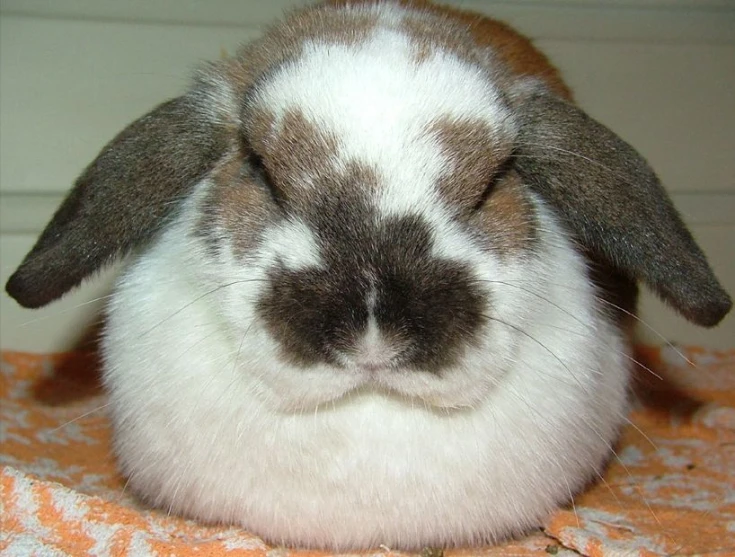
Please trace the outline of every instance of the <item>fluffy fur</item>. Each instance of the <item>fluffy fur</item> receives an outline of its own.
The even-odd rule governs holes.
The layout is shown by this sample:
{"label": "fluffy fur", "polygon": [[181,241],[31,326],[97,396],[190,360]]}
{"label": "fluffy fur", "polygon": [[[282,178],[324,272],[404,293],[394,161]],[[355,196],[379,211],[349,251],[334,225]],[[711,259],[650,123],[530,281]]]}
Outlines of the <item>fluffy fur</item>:
{"label": "fluffy fur", "polygon": [[[256,305],[273,266],[282,259],[288,267],[320,266],[318,247],[306,224],[297,219],[264,228],[262,245],[240,262],[226,241],[215,262],[190,230],[211,184],[205,181],[181,217],[122,279],[111,307],[105,345],[117,453],[131,486],[157,506],[210,521],[242,524],[273,542],[316,547],[416,547],[493,541],[533,526],[593,476],[605,460],[625,410],[627,344],[598,306],[584,263],[560,225],[539,199],[533,198],[542,242],[532,253],[489,253],[452,219],[435,186],[442,172],[453,163],[426,130],[439,115],[457,120],[481,119],[501,138],[514,134],[514,120],[486,75],[455,57],[441,52],[417,65],[405,35],[378,29],[367,42],[354,45],[306,45],[302,57],[271,75],[250,99],[252,107],[275,114],[273,129],[278,131],[281,115],[298,108],[310,122],[339,139],[339,150],[327,164],[340,169],[355,160],[378,169],[379,185],[369,196],[379,219],[399,214],[417,215],[431,224],[434,257],[468,263],[493,302],[483,309],[492,316],[475,345],[467,348],[460,361],[440,376],[392,369],[381,360],[392,345],[383,341],[373,318],[355,355],[341,354],[346,370],[327,365],[304,368],[288,364],[258,317]],[[296,187],[317,188],[306,173]]]}
{"label": "fluffy fur", "polygon": [[[300,546],[346,548],[378,546],[417,548],[492,541],[531,528],[599,472],[626,411],[628,344],[600,310],[583,262],[552,215],[538,203],[544,234],[542,256],[516,262],[513,270],[488,273],[488,288],[502,303],[494,311],[498,319],[483,334],[485,342],[463,359],[460,372],[429,383],[395,374],[374,381],[368,374],[345,374],[326,368],[305,370],[286,366],[252,311],[262,267],[235,265],[201,273],[207,250],[187,234],[196,208],[187,209],[177,222],[122,278],[111,307],[104,349],[109,366],[106,376],[116,428],[115,449],[132,487],[154,505],[209,521],[236,522],[274,542]],[[233,287],[221,286],[235,280],[246,281]]]}
{"label": "fluffy fur", "polygon": [[634,310],[637,280],[645,281],[691,321],[712,326],[732,306],[649,166],[630,146],[574,106],[556,71],[527,40],[498,22],[415,0],[400,2],[334,2],[295,13],[231,59],[204,68],[187,94],[161,105],[119,134],[87,169],[6,287],[24,306],[37,307],[57,298],[116,256],[137,250],[112,297],[103,346],[116,454],[131,489],[153,505],[205,521],[240,524],[274,543],[337,549],[444,546],[496,541],[532,528],[602,471],[625,415],[630,355],[627,318]]}

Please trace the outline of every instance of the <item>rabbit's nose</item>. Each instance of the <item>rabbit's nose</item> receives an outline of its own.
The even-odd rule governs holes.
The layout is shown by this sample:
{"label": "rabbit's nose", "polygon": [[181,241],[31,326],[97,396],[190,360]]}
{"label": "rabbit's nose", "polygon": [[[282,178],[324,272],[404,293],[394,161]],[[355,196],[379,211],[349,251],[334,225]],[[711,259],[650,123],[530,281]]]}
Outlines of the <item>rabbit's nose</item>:
{"label": "rabbit's nose", "polygon": [[397,364],[400,355],[405,349],[402,343],[388,337],[379,327],[375,318],[371,315],[368,319],[364,332],[356,339],[352,348],[343,353],[343,360],[346,365],[364,372],[371,373],[392,368]]}

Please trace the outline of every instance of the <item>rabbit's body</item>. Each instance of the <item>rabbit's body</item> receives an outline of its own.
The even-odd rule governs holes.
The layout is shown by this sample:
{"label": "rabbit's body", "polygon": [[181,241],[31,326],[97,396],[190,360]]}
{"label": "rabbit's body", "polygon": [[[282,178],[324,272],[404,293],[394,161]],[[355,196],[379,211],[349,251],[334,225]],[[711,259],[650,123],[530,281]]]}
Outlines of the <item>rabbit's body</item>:
{"label": "rabbit's body", "polygon": [[[515,277],[495,277],[509,284],[487,284],[495,296],[512,298],[513,307],[497,316],[510,324],[493,324],[489,338],[503,341],[477,350],[462,364],[468,367],[455,377],[450,372],[433,389],[438,406],[391,391],[369,372],[329,369],[305,371],[285,364],[278,356],[278,348],[255,318],[250,284],[227,286],[234,279],[264,281],[263,272],[233,268],[230,273],[205,268],[207,246],[187,236],[186,230],[198,211],[189,209],[123,276],[112,303],[105,344],[116,451],[133,488],[155,506],[211,521],[240,524],[273,542],[320,547],[415,547],[491,541],[532,527],[602,469],[626,410],[628,344],[606,316],[587,277],[586,266],[552,216],[539,206],[545,256],[518,263],[521,291],[512,286]],[[449,402],[475,392],[468,406],[441,408],[443,390],[449,391]],[[241,327],[232,327],[227,309],[240,316]],[[244,288],[241,302],[232,308],[232,297]]]}
{"label": "rabbit's body", "polygon": [[140,251],[113,293],[104,341],[105,383],[109,391],[116,452],[131,488],[152,504],[204,520],[240,524],[276,543],[347,549],[386,544],[400,549],[492,541],[530,529],[602,471],[625,415],[630,356],[628,328],[640,279],[695,323],[714,326],[732,306],[649,166],[630,146],[576,107],[552,65],[521,36],[492,19],[418,2],[337,2],[297,12],[232,58],[206,67],[186,94],[163,104],[122,131],[87,169],[6,288],[21,303],[32,308],[54,300],[118,254]]}

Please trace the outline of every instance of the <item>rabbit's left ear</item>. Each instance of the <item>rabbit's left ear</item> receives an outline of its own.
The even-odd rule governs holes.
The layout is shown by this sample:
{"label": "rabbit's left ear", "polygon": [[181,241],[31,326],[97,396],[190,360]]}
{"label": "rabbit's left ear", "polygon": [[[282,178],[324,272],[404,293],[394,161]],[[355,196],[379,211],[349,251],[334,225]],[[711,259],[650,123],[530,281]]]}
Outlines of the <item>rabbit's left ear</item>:
{"label": "rabbit's left ear", "polygon": [[730,310],[732,302],[715,277],[703,253],[690,234],[655,174],[640,154],[611,131],[591,118],[574,105],[546,93],[534,92],[522,100],[521,127],[516,153],[516,165],[525,182],[545,199],[564,219],[579,241],[605,262],[626,274],[645,283],[691,322],[707,327],[716,325]]}
{"label": "rabbit's left ear", "polygon": [[116,258],[143,244],[164,227],[197,184],[215,165],[229,146],[228,128],[209,116],[195,92],[165,102],[131,124],[111,141],[81,175],[31,250],[6,285],[7,293],[25,307],[37,308],[57,299]]}

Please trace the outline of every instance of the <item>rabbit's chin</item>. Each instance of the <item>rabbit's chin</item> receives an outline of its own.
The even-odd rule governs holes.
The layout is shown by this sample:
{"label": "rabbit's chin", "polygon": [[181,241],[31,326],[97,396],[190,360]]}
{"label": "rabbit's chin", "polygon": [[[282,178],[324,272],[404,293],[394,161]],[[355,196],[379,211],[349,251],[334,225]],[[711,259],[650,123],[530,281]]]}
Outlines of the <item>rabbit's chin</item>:
{"label": "rabbit's chin", "polygon": [[[629,356],[627,340],[600,308],[583,262],[552,217],[540,206],[543,222],[542,257],[529,257],[528,277],[543,290],[517,300],[523,319],[509,328],[484,331],[489,338],[503,338],[468,350],[457,368],[437,376],[415,373],[382,373],[378,370],[272,369],[272,345],[233,331],[215,302],[217,290],[196,281],[202,258],[185,232],[187,214],[142,255],[122,279],[111,304],[105,341],[106,375],[117,456],[132,488],[150,504],[202,520],[238,524],[276,544],[339,549],[367,548],[383,544],[396,548],[473,544],[501,539],[530,529],[582,487],[605,463],[625,414]],[[494,297],[501,300],[509,291],[497,290]]]}

